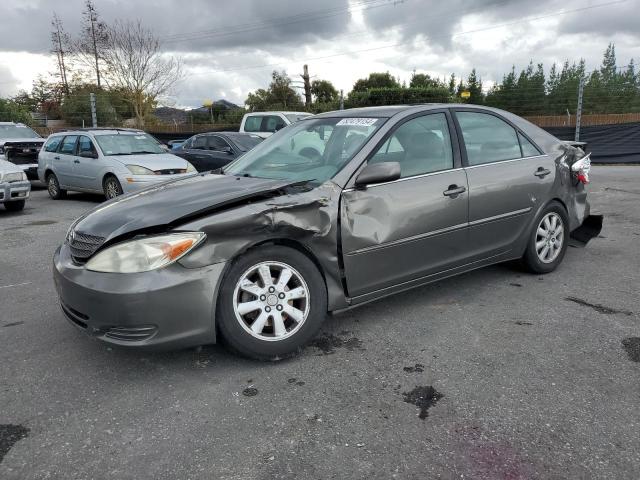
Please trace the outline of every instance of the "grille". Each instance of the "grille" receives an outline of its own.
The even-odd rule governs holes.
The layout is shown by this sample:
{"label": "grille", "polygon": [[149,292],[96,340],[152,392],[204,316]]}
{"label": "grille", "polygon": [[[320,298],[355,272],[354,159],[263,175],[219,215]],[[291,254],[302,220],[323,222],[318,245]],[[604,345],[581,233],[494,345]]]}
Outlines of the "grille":
{"label": "grille", "polygon": [[186,169],[165,169],[161,170],[156,170],[155,173],[157,175],[165,175],[182,174],[186,173]]}
{"label": "grille", "polygon": [[104,243],[104,237],[94,236],[75,231],[70,235],[69,242],[72,257],[78,261],[84,261],[94,254],[98,248]]}
{"label": "grille", "polygon": [[147,326],[133,327],[111,327],[105,334],[106,337],[122,341],[140,341],[145,340],[153,336],[157,332],[157,327],[152,325],[145,325]]}

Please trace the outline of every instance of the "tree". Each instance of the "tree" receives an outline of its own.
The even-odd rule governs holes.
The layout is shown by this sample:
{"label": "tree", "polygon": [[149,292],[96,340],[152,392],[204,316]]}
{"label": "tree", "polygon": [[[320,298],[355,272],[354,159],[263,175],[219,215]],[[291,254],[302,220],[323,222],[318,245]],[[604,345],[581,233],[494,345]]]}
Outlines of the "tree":
{"label": "tree", "polygon": [[76,58],[85,66],[95,71],[97,86],[101,88],[101,77],[100,66],[104,52],[108,47],[108,26],[103,22],[99,20],[99,15],[94,5],[93,0],[85,0],[85,8],[83,12],[83,27],[79,38],[73,44],[73,52]]}
{"label": "tree", "polygon": [[180,59],[173,57],[167,58],[162,55],[160,41],[152,32],[144,27],[140,21],[117,21],[114,25],[109,27],[107,32],[108,44],[103,53],[104,64],[106,68],[104,79],[109,86],[120,90],[124,99],[132,107],[137,127],[143,127],[145,118],[155,106],[158,97],[169,92],[172,88],[182,77],[182,63]]}
{"label": "tree", "polygon": [[439,87],[443,86],[442,82],[438,79],[433,79],[430,75],[422,73],[416,74],[415,71],[412,74],[409,85],[409,88],[426,88]]}
{"label": "tree", "polygon": [[467,80],[467,84],[466,88],[471,94],[468,100],[469,103],[476,104],[484,104],[484,95],[482,89],[482,80],[478,78],[475,67],[473,68]]}
{"label": "tree", "polygon": [[285,72],[272,71],[272,81],[267,89],[259,89],[254,92],[249,94],[245,102],[250,111],[279,110],[285,110],[293,108],[302,108],[302,102],[300,97],[291,86],[291,80]]}
{"label": "tree", "polygon": [[332,102],[337,101],[339,96],[338,92],[334,86],[330,81],[326,80],[314,80],[311,85],[311,92],[315,99],[316,103],[328,103]]}
{"label": "tree", "polygon": [[33,121],[28,109],[12,100],[0,98],[0,121],[18,122],[30,124]]}
{"label": "tree", "polygon": [[67,79],[68,75],[68,66],[66,62],[66,59],[71,52],[70,44],[71,44],[70,36],[66,32],[60,19],[55,12],[52,21],[51,41],[52,47],[51,52],[56,55],[58,70],[59,71],[55,74],[59,76],[64,93],[68,93],[69,87]]}
{"label": "tree", "polygon": [[381,73],[377,72],[378,73],[370,73],[368,77],[369,78],[356,80],[352,90],[356,92],[363,91],[374,88],[400,88],[401,86],[397,80],[388,72]]}

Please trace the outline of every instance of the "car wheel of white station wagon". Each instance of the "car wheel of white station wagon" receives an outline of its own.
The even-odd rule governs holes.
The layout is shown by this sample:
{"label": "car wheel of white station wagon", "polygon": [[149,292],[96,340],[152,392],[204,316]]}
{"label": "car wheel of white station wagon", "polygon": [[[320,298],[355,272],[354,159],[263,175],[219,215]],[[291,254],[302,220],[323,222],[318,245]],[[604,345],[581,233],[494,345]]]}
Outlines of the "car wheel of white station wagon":
{"label": "car wheel of white station wagon", "polygon": [[216,321],[223,338],[231,348],[248,357],[265,360],[281,358],[296,353],[315,335],[326,315],[327,309],[326,287],[321,275],[314,263],[302,253],[292,248],[277,246],[269,246],[249,251],[234,262],[224,279],[218,300]]}
{"label": "car wheel of white station wagon", "polygon": [[529,240],[526,252],[523,258],[525,266],[531,271],[535,273],[547,273],[553,271],[562,261],[568,245],[569,231],[569,221],[564,207],[556,201],[552,202],[539,214],[534,223],[534,228]]}

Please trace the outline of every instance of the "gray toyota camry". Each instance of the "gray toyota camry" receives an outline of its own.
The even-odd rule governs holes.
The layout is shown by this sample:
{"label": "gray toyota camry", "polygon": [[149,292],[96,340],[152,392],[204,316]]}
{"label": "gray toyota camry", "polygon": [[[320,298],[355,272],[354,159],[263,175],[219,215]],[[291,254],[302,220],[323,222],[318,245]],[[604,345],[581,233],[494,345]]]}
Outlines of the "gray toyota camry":
{"label": "gray toyota camry", "polygon": [[495,263],[519,259],[527,269],[538,274],[551,272],[562,262],[570,237],[583,244],[600,230],[602,218],[590,216],[586,188],[591,163],[582,150],[556,138],[523,119],[504,111],[467,105],[435,104],[355,109],[317,115],[284,128],[220,171],[195,174],[111,200],[75,220],[54,257],[54,277],[64,315],[77,327],[106,342],[123,346],[175,348],[213,343],[220,338],[235,351],[252,358],[271,359],[293,354],[315,335],[328,312],[349,308],[381,297]]}

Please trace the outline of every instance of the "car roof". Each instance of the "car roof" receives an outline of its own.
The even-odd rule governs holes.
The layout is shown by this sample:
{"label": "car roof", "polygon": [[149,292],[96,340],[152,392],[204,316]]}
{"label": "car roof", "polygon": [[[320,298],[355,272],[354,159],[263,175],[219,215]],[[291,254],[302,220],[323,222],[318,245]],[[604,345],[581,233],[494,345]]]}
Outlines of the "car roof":
{"label": "car roof", "polygon": [[137,129],[119,128],[86,128],[68,129],[53,133],[52,135],[72,135],[81,134],[102,135],[125,134],[144,134],[145,132]]}
{"label": "car roof", "polygon": [[245,116],[264,115],[284,114],[305,115],[312,116],[313,114],[308,112],[288,111],[265,111],[263,112],[252,112],[245,114]]}
{"label": "car roof", "polygon": [[344,118],[359,117],[390,118],[400,113],[409,111],[416,112],[447,108],[471,108],[489,111],[505,115],[510,115],[509,112],[494,108],[480,105],[470,104],[448,103],[426,103],[422,104],[395,105],[387,106],[365,107],[327,112],[315,115],[314,118]]}

